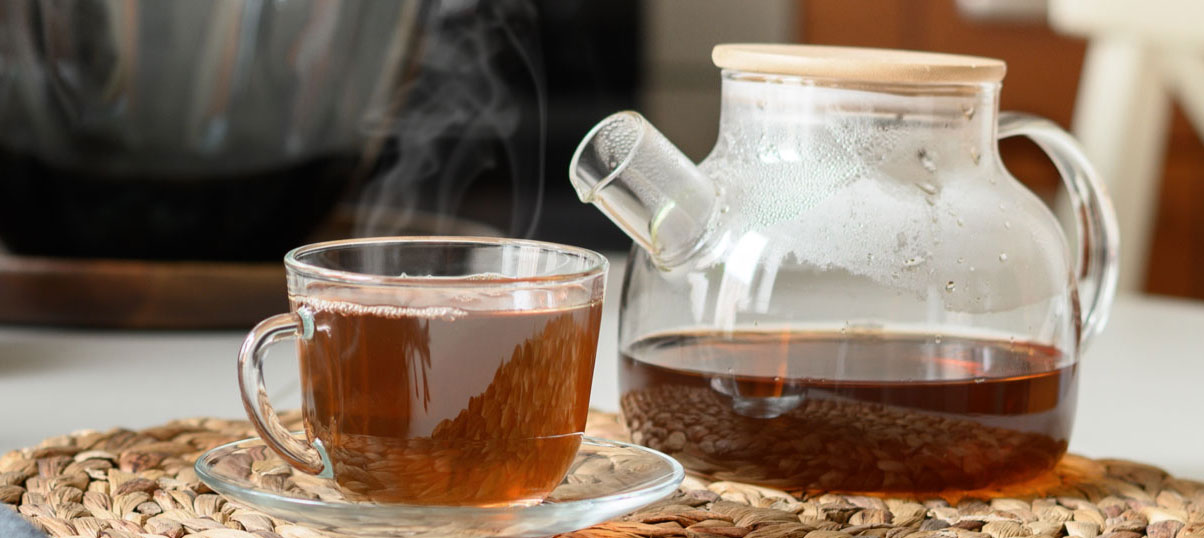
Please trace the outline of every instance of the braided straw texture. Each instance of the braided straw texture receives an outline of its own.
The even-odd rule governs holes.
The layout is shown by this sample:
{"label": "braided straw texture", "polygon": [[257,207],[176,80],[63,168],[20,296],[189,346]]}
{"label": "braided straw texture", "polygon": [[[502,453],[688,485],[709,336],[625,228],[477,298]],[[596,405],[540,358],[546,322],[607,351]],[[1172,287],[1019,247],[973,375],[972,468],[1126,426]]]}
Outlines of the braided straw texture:
{"label": "braided straw texture", "polygon": [[[712,482],[689,476],[677,494],[624,518],[568,534],[575,538],[677,537],[794,538],[1017,538],[1021,537],[1130,538],[1204,538],[1204,483],[1175,478],[1156,468],[1138,463],[1067,456],[1049,477],[1006,490],[973,492],[937,499],[884,498],[814,492],[789,492],[733,482]],[[0,500],[54,537],[326,538],[323,533],[269,516],[220,497],[199,481],[192,467],[197,455],[210,448],[254,435],[244,421],[193,418],[143,430],[83,431],[44,440],[40,445],[0,455]],[[587,430],[590,435],[623,439],[625,435],[614,414],[593,413]],[[283,416],[291,429],[301,428],[299,414]]]}

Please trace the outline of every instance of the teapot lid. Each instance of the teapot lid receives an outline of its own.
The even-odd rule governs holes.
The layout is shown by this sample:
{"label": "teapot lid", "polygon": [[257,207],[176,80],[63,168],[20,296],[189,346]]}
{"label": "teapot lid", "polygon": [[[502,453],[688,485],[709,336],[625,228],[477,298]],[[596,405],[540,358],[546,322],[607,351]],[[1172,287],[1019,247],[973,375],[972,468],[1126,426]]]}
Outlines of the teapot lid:
{"label": "teapot lid", "polygon": [[1002,81],[1007,66],[1003,60],[974,56],[887,49],[809,45],[773,44],[720,44],[713,49],[712,58],[715,65],[723,68],[754,72],[854,80],[867,82],[938,84],[995,83]]}

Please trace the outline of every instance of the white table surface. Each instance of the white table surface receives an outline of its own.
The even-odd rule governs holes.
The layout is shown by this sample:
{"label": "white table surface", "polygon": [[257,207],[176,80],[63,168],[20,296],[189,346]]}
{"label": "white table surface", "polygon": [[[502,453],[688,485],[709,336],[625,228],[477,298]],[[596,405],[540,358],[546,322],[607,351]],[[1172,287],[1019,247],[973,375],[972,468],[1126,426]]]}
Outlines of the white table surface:
{"label": "white table surface", "polygon": [[[0,451],[35,444],[43,438],[85,428],[146,427],[179,417],[200,416],[243,417],[235,383],[235,355],[244,334],[240,332],[155,332],[68,330],[0,325]],[[1071,451],[1094,457],[1122,457],[1158,465],[1179,476],[1204,480],[1204,339],[1204,303],[1145,296],[1120,296],[1106,330],[1082,358],[1080,395]],[[610,276],[591,404],[600,409],[617,410],[616,359],[617,307],[622,265],[615,262]],[[279,407],[298,406],[297,377],[289,346],[279,346],[267,360],[269,389]]]}

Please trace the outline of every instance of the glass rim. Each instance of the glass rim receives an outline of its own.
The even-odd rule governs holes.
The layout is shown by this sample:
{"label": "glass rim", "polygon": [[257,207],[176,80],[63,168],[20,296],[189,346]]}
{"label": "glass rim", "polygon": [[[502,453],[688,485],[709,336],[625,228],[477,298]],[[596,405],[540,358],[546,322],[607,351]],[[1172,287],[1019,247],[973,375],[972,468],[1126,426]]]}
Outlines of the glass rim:
{"label": "glass rim", "polygon": [[[477,236],[384,236],[325,241],[303,245],[290,250],[283,258],[287,271],[306,277],[330,282],[359,285],[426,287],[526,287],[566,284],[603,275],[609,266],[608,258],[598,252],[580,247],[536,240]],[[323,267],[301,260],[303,256],[337,248],[383,244],[416,245],[442,244],[458,247],[491,247],[520,246],[535,247],[562,254],[575,255],[587,261],[587,268],[571,272],[522,277],[500,275],[483,278],[471,275],[445,277],[441,276],[402,276],[380,275]]]}

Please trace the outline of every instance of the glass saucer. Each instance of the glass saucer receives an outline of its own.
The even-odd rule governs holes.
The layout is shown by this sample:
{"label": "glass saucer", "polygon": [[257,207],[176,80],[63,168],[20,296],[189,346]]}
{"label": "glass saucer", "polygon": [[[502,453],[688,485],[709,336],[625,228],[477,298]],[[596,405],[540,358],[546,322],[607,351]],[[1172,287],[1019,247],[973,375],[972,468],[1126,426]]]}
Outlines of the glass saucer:
{"label": "glass saucer", "polygon": [[642,447],[598,438],[584,437],[577,455],[564,480],[542,503],[530,506],[488,507],[384,504],[346,500],[333,478],[309,475],[291,468],[257,438],[226,444],[204,453],[194,465],[200,479],[218,493],[269,515],[337,535],[384,537],[437,536],[441,535],[525,537],[546,536],[584,528],[630,512],[665,497],[675,490],[684,477],[682,466],[665,454]]}

